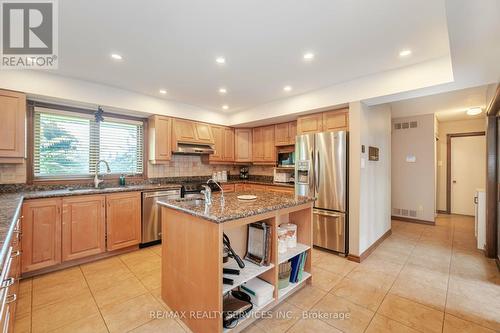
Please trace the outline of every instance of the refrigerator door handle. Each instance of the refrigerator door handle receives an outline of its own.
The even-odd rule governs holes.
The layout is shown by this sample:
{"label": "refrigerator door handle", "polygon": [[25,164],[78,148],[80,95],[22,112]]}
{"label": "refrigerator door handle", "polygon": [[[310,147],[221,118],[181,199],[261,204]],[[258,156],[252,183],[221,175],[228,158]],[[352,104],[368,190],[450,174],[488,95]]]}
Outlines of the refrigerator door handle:
{"label": "refrigerator door handle", "polygon": [[317,154],[316,159],[317,166],[316,167],[316,188],[318,189],[320,185],[320,156],[319,151],[316,151]]}
{"label": "refrigerator door handle", "polygon": [[340,217],[344,215],[345,214],[329,211],[317,209],[313,209],[313,214],[321,215],[323,216],[336,217]]}

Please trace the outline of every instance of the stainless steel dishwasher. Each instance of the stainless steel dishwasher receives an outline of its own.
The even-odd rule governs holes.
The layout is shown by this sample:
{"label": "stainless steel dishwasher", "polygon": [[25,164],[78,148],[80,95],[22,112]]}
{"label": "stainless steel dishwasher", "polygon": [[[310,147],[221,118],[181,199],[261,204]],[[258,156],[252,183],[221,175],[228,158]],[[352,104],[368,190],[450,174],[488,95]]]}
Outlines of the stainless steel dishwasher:
{"label": "stainless steel dishwasher", "polygon": [[150,192],[143,192],[142,197],[142,245],[148,245],[158,243],[161,241],[161,211],[160,207],[156,202],[160,200],[179,199],[181,196],[181,190],[180,189],[173,189]]}

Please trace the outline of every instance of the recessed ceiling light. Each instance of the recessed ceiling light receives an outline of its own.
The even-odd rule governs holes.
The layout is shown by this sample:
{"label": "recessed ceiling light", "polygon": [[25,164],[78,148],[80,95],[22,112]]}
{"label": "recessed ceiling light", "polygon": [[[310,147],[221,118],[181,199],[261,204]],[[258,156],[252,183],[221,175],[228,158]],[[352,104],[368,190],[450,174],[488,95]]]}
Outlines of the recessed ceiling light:
{"label": "recessed ceiling light", "polygon": [[229,108],[229,106],[227,105],[223,105],[222,108],[224,110],[228,110]]}
{"label": "recessed ceiling light", "polygon": [[284,87],[283,90],[287,92],[290,92],[292,89],[292,87],[288,85]]}
{"label": "recessed ceiling light", "polygon": [[159,93],[165,95],[163,94],[167,94],[167,91],[165,89],[161,89],[160,88]]}
{"label": "recessed ceiling light", "polygon": [[225,88],[221,88],[218,90],[220,94],[226,94],[227,93],[227,89]]}
{"label": "recessed ceiling light", "polygon": [[474,108],[469,108],[466,112],[466,114],[471,116],[478,115],[482,113],[482,109],[479,107],[472,107]]}
{"label": "recessed ceiling light", "polygon": [[226,60],[224,57],[217,57],[216,60],[217,63],[220,64],[225,64]]}
{"label": "recessed ceiling light", "polygon": [[307,54],[306,52],[303,56],[303,59],[307,61],[313,60],[315,55],[313,53],[309,52]]}
{"label": "recessed ceiling light", "polygon": [[115,60],[122,60],[123,58],[121,55],[114,53],[112,55],[111,53],[111,58],[113,58]]}
{"label": "recessed ceiling light", "polygon": [[407,49],[400,51],[399,55],[401,56],[399,57],[404,57],[408,56],[412,54],[412,51],[408,49]]}

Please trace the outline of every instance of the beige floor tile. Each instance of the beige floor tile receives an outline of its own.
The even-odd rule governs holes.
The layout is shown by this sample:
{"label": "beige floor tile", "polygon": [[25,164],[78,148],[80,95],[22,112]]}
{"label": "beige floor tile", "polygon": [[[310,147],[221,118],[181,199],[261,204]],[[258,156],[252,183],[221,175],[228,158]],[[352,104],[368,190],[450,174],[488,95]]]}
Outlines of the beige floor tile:
{"label": "beige floor tile", "polygon": [[34,309],[38,308],[77,296],[88,293],[89,288],[82,274],[81,277],[76,278],[65,281],[60,281],[58,284],[50,283],[46,286],[37,283],[33,288],[32,295],[32,305]]}
{"label": "beige floor tile", "polygon": [[368,333],[417,333],[418,331],[402,324],[389,318],[379,314],[376,314],[370,323],[370,324],[365,332]]}
{"label": "beige floor tile", "polygon": [[331,318],[321,319],[325,322],[344,332],[362,332],[365,330],[374,314],[375,313],[363,307],[357,305],[345,299],[332,294],[328,294],[313,307],[311,311],[318,311],[324,314],[328,314]]}
{"label": "beige floor tile", "polygon": [[53,304],[45,306],[39,309],[35,309],[32,314],[32,333],[44,332],[48,332],[72,323],[79,320],[98,313],[98,309],[89,290],[87,293]]}
{"label": "beige floor tile", "polygon": [[137,277],[141,278],[147,276],[152,271],[156,270],[161,269],[161,257],[157,256],[149,251],[147,252],[150,253],[150,256],[145,256],[141,259],[135,260],[127,259],[129,260],[124,261],[127,266]]}
{"label": "beige floor tile", "polygon": [[[285,302],[277,306],[272,312],[272,317],[263,319],[256,322],[256,325],[263,330],[268,333],[277,333],[286,332],[296,321],[300,319],[301,314],[302,310],[293,305],[289,303]],[[279,318],[279,313],[283,314],[283,316]]]}
{"label": "beige floor tile", "polygon": [[500,331],[500,307],[499,302],[490,302],[482,300],[477,297],[471,298],[466,295],[457,293],[450,291],[447,296],[446,308],[446,312],[457,317],[467,320],[488,328],[498,331]]}
{"label": "beige floor tile", "polygon": [[373,269],[369,266],[364,266],[362,262],[362,264],[348,274],[346,278],[356,281],[371,285],[371,286],[382,289],[386,291],[389,290],[396,278],[396,275],[387,274],[378,270]]}
{"label": "beige floor tile", "polygon": [[69,332],[74,333],[108,333],[107,328],[100,314],[95,314],[88,317],[73,321],[69,324],[52,331],[52,333],[65,333]]}
{"label": "beige floor tile", "polygon": [[449,314],[445,314],[445,317],[443,329],[443,333],[459,333],[457,332],[464,333],[494,333],[495,331],[485,328],[471,322],[463,320]]}
{"label": "beige floor tile", "polygon": [[254,322],[254,323],[250,325],[243,330],[242,329],[242,333],[267,333],[262,329]]}
{"label": "beige floor tile", "polygon": [[500,285],[500,274],[497,269],[496,264],[492,259],[485,258],[483,253],[470,251],[458,250],[454,250],[451,261],[450,274],[469,279],[489,281]]}
{"label": "beige floor tile", "polygon": [[151,312],[164,311],[164,309],[151,294],[145,294],[125,301],[118,301],[104,306],[101,310],[102,315],[110,332],[126,332],[136,328],[152,320]]}
{"label": "beige floor tile", "polygon": [[389,288],[377,287],[368,283],[350,279],[345,277],[340,283],[335,286],[331,292],[337,296],[344,298],[356,304],[375,312],[377,310]]}
{"label": "beige floor tile", "polygon": [[158,268],[148,272],[144,274],[139,278],[141,282],[149,291],[160,288],[161,286],[161,267],[158,267]]}
{"label": "beige floor tile", "polygon": [[185,333],[185,330],[173,319],[155,319],[128,332],[131,333],[156,333],[160,332],[177,333]]}
{"label": "beige floor tile", "polygon": [[67,283],[71,282],[84,280],[83,274],[79,266],[70,268],[55,272],[46,274],[33,278],[32,287],[34,291],[37,289],[51,287],[60,285],[62,283]]}
{"label": "beige floor tile", "polygon": [[86,264],[80,266],[82,271],[85,276],[89,275],[104,272],[106,272],[125,267],[123,262],[117,257],[111,257],[94,262]]}
{"label": "beige floor tile", "polygon": [[96,267],[89,270],[83,270],[85,277],[90,288],[94,292],[109,288],[117,283],[134,277],[133,273],[128,269],[124,263],[119,260],[116,262],[112,262],[109,268],[104,268],[96,269]]}
{"label": "beige floor tile", "polygon": [[312,282],[312,286],[316,287],[327,292],[331,290],[337,283],[341,281],[343,277],[334,273],[315,267],[313,269],[312,276],[313,274]]}
{"label": "beige floor tile", "polygon": [[396,263],[378,258],[370,256],[354,269],[354,271],[360,271],[364,272],[371,271],[385,274],[395,278],[399,274],[402,269],[404,265],[403,263]]}
{"label": "beige floor tile", "polygon": [[317,302],[326,295],[326,291],[319,288],[307,285],[300,290],[296,292],[285,300],[289,303],[303,310],[308,310]]}
{"label": "beige floor tile", "polygon": [[289,331],[288,329],[287,333],[343,333],[339,330],[318,319],[300,319]]}
{"label": "beige floor tile", "polygon": [[126,264],[132,264],[139,263],[146,260],[151,259],[157,258],[158,256],[156,255],[147,248],[145,248],[140,250],[127,253],[119,256],[120,259]]}
{"label": "beige floor tile", "polygon": [[158,246],[154,246],[149,248],[148,249],[155,254],[159,255],[160,257],[162,252],[162,246],[160,245],[156,245]]}
{"label": "beige floor tile", "polygon": [[150,292],[161,305],[168,310],[169,309],[168,305],[164,302],[161,296],[161,288],[156,288]]}
{"label": "beige floor tile", "polygon": [[16,318],[14,322],[14,333],[30,333],[31,331],[31,313],[28,313],[22,316],[18,316],[17,311],[16,309]]}
{"label": "beige floor tile", "polygon": [[342,276],[346,275],[355,268],[358,264],[333,254],[328,254],[322,256],[313,266]]}
{"label": "beige floor tile", "polygon": [[391,249],[378,247],[375,251],[374,251],[370,254],[370,258],[378,259],[381,260],[391,262],[398,264],[404,264],[407,260],[409,256],[410,252],[404,253],[400,253]]}
{"label": "beige floor tile", "polygon": [[440,272],[412,265],[406,265],[403,269],[391,288],[390,293],[403,297],[424,305],[432,307],[440,311],[444,311],[448,282],[448,275]]}
{"label": "beige floor tile", "polygon": [[397,321],[407,326],[423,332],[441,332],[444,314],[444,313],[395,295],[388,294],[382,303],[378,311],[378,313]]}
{"label": "beige floor tile", "polygon": [[146,289],[136,277],[131,277],[124,280],[116,281],[111,287],[104,289],[98,290],[93,292],[94,297],[99,307],[101,308],[106,305],[116,302],[121,301],[125,301],[131,298],[147,293]]}

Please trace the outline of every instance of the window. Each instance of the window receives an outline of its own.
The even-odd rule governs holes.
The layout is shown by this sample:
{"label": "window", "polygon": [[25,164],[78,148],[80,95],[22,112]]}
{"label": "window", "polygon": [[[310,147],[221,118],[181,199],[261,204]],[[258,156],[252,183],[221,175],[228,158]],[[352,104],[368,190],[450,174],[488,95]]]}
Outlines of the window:
{"label": "window", "polygon": [[[142,175],[143,171],[143,122],[141,121],[105,117],[104,122],[96,123],[93,115],[36,107],[34,113],[34,154],[33,165],[34,177],[38,179],[63,178],[84,178],[94,174],[97,161],[103,159],[107,161],[113,174]],[[105,167],[101,163],[98,167],[105,172]]]}

